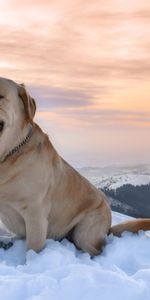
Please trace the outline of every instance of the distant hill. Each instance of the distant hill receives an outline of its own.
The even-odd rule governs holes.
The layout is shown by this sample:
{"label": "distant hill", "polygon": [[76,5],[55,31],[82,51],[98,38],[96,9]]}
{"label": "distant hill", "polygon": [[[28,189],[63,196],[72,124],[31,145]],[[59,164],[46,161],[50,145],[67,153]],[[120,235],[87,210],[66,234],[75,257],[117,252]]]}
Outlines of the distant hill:
{"label": "distant hill", "polygon": [[112,210],[126,214],[135,217],[150,217],[150,165],[140,165],[138,166],[125,166],[121,167],[117,166],[117,167],[113,166],[101,168],[93,168],[87,167],[77,170],[90,181],[98,188],[105,192],[109,199]]}
{"label": "distant hill", "polygon": [[102,189],[108,197],[109,197],[112,210],[119,212],[124,212],[122,213],[127,214],[134,217],[145,217],[149,218],[150,216],[150,184],[138,186],[134,186],[130,184],[128,184],[120,187],[116,189],[112,189],[104,188]]}

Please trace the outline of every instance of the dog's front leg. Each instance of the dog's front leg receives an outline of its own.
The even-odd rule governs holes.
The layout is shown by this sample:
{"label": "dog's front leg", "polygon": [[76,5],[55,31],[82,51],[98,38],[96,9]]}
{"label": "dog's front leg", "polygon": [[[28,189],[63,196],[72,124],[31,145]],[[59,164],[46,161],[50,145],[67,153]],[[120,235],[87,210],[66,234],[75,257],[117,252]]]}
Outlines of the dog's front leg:
{"label": "dog's front leg", "polygon": [[47,219],[44,215],[40,209],[35,210],[35,207],[32,211],[32,209],[28,211],[28,213],[25,218],[26,234],[27,247],[28,249],[32,249],[37,252],[39,252],[45,245],[47,234],[47,230],[48,224]]}

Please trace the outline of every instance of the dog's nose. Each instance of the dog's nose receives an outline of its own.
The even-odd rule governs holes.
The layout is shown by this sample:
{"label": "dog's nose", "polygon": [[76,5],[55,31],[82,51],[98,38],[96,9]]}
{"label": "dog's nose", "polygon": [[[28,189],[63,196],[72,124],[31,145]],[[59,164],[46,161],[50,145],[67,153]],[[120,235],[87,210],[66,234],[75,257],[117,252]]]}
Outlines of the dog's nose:
{"label": "dog's nose", "polygon": [[4,127],[4,122],[2,121],[0,121],[0,133],[3,129]]}

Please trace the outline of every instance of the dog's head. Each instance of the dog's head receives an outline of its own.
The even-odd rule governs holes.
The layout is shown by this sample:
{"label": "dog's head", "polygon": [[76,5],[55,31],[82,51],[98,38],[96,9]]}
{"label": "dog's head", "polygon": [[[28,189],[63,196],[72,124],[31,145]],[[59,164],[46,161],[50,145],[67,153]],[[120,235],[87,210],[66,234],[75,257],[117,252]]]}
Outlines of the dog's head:
{"label": "dog's head", "polygon": [[29,127],[29,124],[33,124],[33,119],[35,114],[36,108],[35,102],[33,98],[28,94],[24,85],[22,84],[18,84],[11,80],[0,77],[0,157],[4,155],[4,153],[11,149],[17,141],[21,141],[26,131],[26,128]]}

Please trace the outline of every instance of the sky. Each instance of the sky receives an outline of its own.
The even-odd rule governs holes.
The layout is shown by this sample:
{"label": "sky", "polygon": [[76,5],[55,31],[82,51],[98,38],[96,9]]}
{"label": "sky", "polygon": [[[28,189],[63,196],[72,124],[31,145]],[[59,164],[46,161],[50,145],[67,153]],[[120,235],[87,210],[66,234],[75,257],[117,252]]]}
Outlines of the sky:
{"label": "sky", "polygon": [[5,77],[25,84],[31,95],[35,98],[37,105],[37,112],[35,120],[49,136],[57,151],[70,163],[75,167],[90,166],[98,167],[107,165],[134,164],[150,163],[150,34],[150,0],[41,0],[32,1],[24,0],[0,0],[0,63],[1,77]]}

